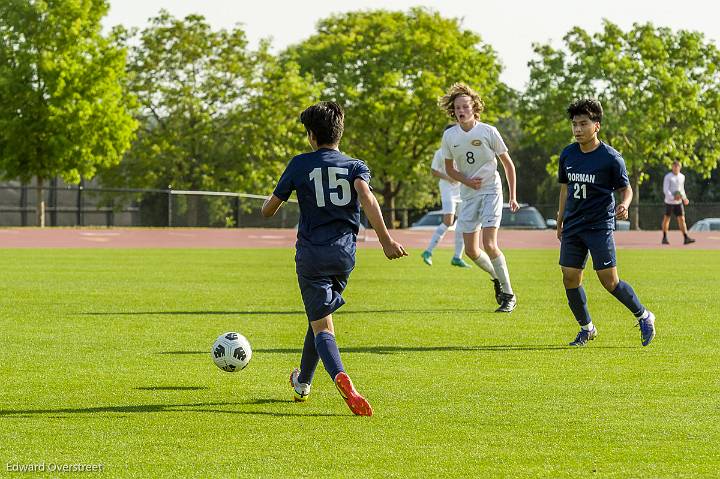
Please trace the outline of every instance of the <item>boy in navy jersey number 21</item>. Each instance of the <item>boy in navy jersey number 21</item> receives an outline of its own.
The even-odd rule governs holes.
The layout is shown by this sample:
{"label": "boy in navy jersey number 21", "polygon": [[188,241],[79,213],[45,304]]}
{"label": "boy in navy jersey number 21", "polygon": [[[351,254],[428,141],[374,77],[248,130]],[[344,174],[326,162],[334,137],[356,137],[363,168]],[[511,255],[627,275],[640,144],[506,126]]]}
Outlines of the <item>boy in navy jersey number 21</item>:
{"label": "boy in navy jersey number 21", "polygon": [[407,255],[403,247],[391,238],[383,221],[379,206],[369,186],[370,172],[364,162],[346,156],[337,149],[344,129],[344,112],[338,104],[333,102],[322,102],[303,110],[300,120],[306,128],[308,140],[314,151],[296,156],[289,163],[279,180],[273,194],[262,206],[262,216],[272,217],[296,190],[300,213],[295,258],[299,287],[309,322],[299,368],[291,373],[290,380],[296,401],[306,401],[315,370],[320,359],[349,408],[355,415],[372,416],[372,408],[366,399],[357,392],[343,367],[335,337],[332,313],[344,304],[342,295],[355,264],[356,241],[360,223],[360,204],[374,229],[387,258],[394,259]]}
{"label": "boy in navy jersey number 21", "polygon": [[[623,158],[618,152],[598,138],[603,112],[600,102],[593,99],[582,99],[571,104],[567,110],[576,142],[566,147],[560,155],[558,179],[561,186],[560,190],[557,235],[561,242],[560,263],[569,306],[581,328],[571,346],[583,346],[598,334],[589,314],[585,292],[582,286],[583,271],[589,252],[592,257],[594,268],[604,288],[628,308],[637,318],[640,329],[642,345],[647,346],[655,336],[654,315],[641,304],[632,287],[618,278],[613,230],[615,219],[627,219],[632,193]],[[613,191],[618,191],[621,199],[616,208]]]}

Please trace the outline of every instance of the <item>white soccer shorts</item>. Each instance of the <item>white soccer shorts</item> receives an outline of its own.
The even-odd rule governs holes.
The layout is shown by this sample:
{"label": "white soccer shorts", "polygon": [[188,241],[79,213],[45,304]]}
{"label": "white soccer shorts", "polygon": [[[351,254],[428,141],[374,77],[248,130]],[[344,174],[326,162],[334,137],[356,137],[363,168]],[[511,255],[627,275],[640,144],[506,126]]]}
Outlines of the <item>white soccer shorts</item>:
{"label": "white soccer shorts", "polygon": [[445,214],[456,214],[459,202],[461,202],[459,189],[459,185],[442,184],[440,188],[441,195],[442,213]]}
{"label": "white soccer shorts", "polygon": [[463,233],[471,233],[476,231],[481,228],[496,227],[500,226],[502,216],[503,200],[501,193],[493,193],[491,194],[480,194],[463,201],[463,207],[460,211],[456,228]]}

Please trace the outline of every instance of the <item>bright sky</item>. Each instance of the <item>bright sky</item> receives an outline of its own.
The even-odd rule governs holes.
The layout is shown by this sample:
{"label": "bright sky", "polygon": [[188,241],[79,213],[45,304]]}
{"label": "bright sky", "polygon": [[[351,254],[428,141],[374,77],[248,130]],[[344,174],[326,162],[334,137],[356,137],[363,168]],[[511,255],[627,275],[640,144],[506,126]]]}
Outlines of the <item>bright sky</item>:
{"label": "bright sky", "polygon": [[447,17],[463,18],[462,26],[479,34],[484,42],[496,50],[505,68],[500,79],[515,89],[523,89],[529,78],[528,62],[532,57],[532,42],[549,43],[559,47],[564,35],[572,26],[579,26],[590,32],[599,31],[603,17],[628,30],[634,23],[651,22],[657,26],[700,31],[720,46],[720,4],[709,0],[544,0],[415,0],[338,0],[334,1],[306,0],[110,0],[110,12],[103,22],[105,26],[121,25],[142,27],[163,8],[178,18],[193,13],[202,14],[215,28],[231,28],[238,23],[242,25],[253,48],[261,38],[272,38],[273,50],[278,51],[289,45],[300,42],[314,33],[316,22],[332,13],[372,9],[406,10],[413,6],[431,7]]}

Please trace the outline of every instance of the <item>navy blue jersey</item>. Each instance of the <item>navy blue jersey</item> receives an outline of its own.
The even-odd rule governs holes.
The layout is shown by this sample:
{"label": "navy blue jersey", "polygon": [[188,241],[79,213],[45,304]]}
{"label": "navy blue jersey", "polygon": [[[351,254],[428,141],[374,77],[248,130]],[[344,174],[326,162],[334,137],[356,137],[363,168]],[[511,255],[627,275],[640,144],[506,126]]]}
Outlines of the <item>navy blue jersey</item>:
{"label": "navy blue jersey", "polygon": [[287,201],[292,191],[296,190],[300,211],[296,260],[298,273],[309,275],[328,275],[345,273],[353,270],[355,259],[355,244],[360,224],[360,206],[354,184],[355,179],[360,178],[369,183],[370,179],[370,171],[364,162],[344,155],[337,150],[322,148],[314,152],[298,155],[291,160],[282,175],[274,192],[279,199]]}
{"label": "navy blue jersey", "polygon": [[628,186],[629,181],[624,161],[621,154],[602,141],[597,149],[583,154],[578,143],[569,144],[561,153],[559,162],[558,181],[567,185],[567,195],[563,221],[563,234],[575,231],[588,230],[612,229],[614,225],[615,207],[613,191]]}

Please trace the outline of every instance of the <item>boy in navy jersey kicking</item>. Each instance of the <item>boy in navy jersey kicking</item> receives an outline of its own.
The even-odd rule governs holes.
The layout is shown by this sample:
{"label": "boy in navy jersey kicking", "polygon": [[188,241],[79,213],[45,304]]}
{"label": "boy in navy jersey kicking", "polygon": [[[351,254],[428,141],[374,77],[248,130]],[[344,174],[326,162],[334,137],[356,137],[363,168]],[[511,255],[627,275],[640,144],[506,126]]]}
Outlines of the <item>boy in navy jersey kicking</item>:
{"label": "boy in navy jersey kicking", "polygon": [[[600,102],[594,99],[582,99],[571,104],[567,110],[576,142],[566,147],[560,155],[558,177],[560,188],[557,235],[561,242],[560,263],[569,306],[581,328],[571,346],[583,346],[598,335],[589,314],[586,295],[582,286],[583,270],[589,252],[592,257],[594,268],[603,286],[632,312],[638,321],[643,346],[647,346],[655,336],[654,315],[642,305],[631,286],[618,278],[613,232],[614,218],[627,219],[632,193],[624,161],[620,154],[611,147],[598,139],[603,112]],[[615,208],[613,191],[618,191],[621,201]]]}
{"label": "boy in navy jersey kicking", "polygon": [[300,367],[291,373],[290,379],[296,401],[306,401],[317,364],[320,359],[349,408],[355,415],[372,416],[372,409],[367,400],[356,391],[343,366],[335,339],[332,313],[345,303],[342,295],[355,264],[356,241],[360,223],[360,204],[374,229],[388,259],[395,259],[407,255],[403,247],[391,238],[383,221],[378,203],[369,187],[370,171],[364,162],[346,156],[339,151],[338,147],[344,128],[344,112],[338,104],[333,102],[322,102],[307,108],[299,117],[306,129],[309,142],[314,151],[296,156],[290,162],[280,178],[272,196],[265,201],[261,211],[264,218],[273,216],[295,189],[300,210],[295,260],[299,286],[309,323],[306,333]]}

